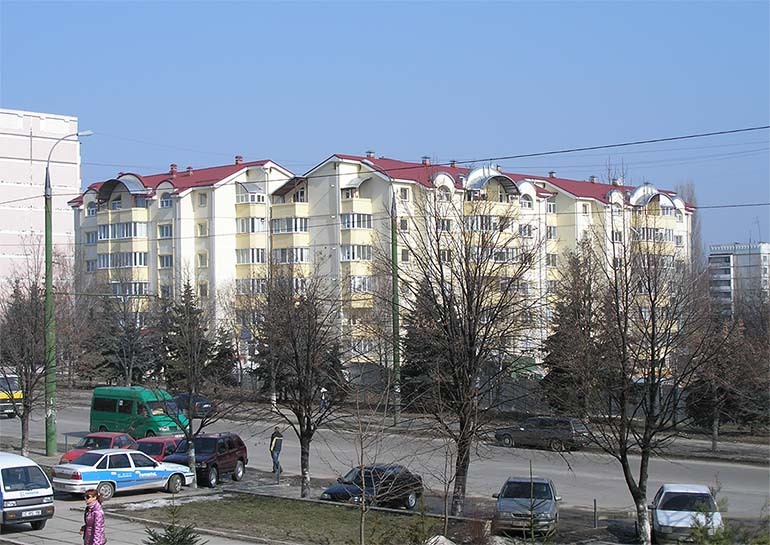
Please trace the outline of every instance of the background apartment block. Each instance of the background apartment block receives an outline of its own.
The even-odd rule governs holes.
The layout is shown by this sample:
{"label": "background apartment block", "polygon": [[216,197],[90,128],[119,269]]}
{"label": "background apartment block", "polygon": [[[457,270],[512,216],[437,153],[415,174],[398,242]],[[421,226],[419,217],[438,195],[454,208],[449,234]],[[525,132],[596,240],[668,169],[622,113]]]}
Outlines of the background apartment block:
{"label": "background apartment block", "polygon": [[742,300],[751,300],[760,297],[767,297],[770,293],[770,243],[734,243],[711,245],[709,249],[709,258],[710,292],[714,301],[720,306],[722,313],[728,316],[732,316],[736,309],[736,305]]}
{"label": "background apartment block", "polygon": [[[78,132],[78,118],[70,116],[0,109],[0,188],[3,192],[0,207],[0,279],[6,279],[26,270],[30,259],[38,259],[42,270],[44,236],[44,191],[46,162],[52,147],[59,138]],[[50,168],[52,187],[52,238],[55,252],[71,260],[73,253],[74,228],[67,202],[81,192],[80,167],[80,144],[74,136],[57,145],[51,157]]]}

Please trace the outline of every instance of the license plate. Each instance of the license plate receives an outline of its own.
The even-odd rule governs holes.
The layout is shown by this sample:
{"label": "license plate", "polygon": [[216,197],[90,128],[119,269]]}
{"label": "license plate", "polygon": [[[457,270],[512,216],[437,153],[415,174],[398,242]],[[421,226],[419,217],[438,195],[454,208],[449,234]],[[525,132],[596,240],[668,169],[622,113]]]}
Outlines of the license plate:
{"label": "license plate", "polygon": [[22,518],[27,517],[39,516],[42,514],[42,510],[34,510],[30,511],[26,511],[22,513]]}

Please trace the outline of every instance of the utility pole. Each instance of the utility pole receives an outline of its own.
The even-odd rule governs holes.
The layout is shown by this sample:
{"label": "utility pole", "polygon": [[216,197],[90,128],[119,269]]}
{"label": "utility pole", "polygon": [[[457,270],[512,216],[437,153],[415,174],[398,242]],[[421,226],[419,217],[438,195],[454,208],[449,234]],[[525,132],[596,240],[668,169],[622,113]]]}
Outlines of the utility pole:
{"label": "utility pole", "polygon": [[398,273],[398,245],[397,212],[395,192],[395,187],[391,186],[392,190],[391,223],[391,266],[392,288],[392,335],[393,343],[392,347],[393,361],[393,392],[394,414],[394,424],[398,425],[401,418],[401,393],[400,388],[401,384],[400,361],[400,311],[399,296]]}

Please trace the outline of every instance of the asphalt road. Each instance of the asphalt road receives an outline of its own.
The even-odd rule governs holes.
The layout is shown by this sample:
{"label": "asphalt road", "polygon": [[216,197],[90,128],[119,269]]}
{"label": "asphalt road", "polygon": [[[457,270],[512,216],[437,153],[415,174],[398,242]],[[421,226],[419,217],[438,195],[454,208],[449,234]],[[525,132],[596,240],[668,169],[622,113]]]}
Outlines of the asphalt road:
{"label": "asphalt road", "polygon": [[[535,474],[553,479],[566,507],[591,508],[595,498],[600,511],[632,511],[633,507],[620,467],[610,456],[597,453],[579,452],[564,454],[543,451],[480,445],[473,457],[468,482],[468,495],[489,497],[498,490],[507,476]],[[427,486],[441,490],[447,451],[442,441],[406,435],[320,430],[314,440],[310,460],[312,477],[333,479],[358,463],[363,452],[363,462],[395,462],[404,464],[422,475]],[[659,486],[665,482],[721,484],[720,496],[727,500],[729,518],[758,519],[766,513],[770,494],[770,476],[768,467],[722,461],[690,460],[668,460],[657,458],[651,461],[647,497],[652,497]],[[235,431],[241,435],[249,449],[249,466],[265,471],[270,471],[271,462],[267,452],[269,436],[275,423],[222,421],[207,428],[211,431]],[[61,408],[56,422],[61,444],[67,439],[69,444],[88,431],[88,409],[84,407]],[[299,474],[300,445],[290,430],[286,430],[281,461],[288,474]],[[0,441],[20,437],[19,420],[4,420],[0,421]],[[44,439],[44,424],[42,413],[31,422],[32,438]]]}

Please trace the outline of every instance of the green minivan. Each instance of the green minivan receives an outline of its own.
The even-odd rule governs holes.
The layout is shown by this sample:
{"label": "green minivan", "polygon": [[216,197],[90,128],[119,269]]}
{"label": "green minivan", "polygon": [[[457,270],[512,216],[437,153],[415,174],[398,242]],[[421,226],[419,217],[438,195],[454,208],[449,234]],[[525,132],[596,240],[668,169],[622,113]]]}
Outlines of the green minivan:
{"label": "green minivan", "polygon": [[129,387],[96,387],[93,392],[90,416],[90,432],[111,431],[128,433],[136,438],[148,437],[160,435],[170,435],[183,436],[183,431],[180,425],[184,427],[188,426],[188,420],[178,409],[170,394],[164,390],[133,386]]}

